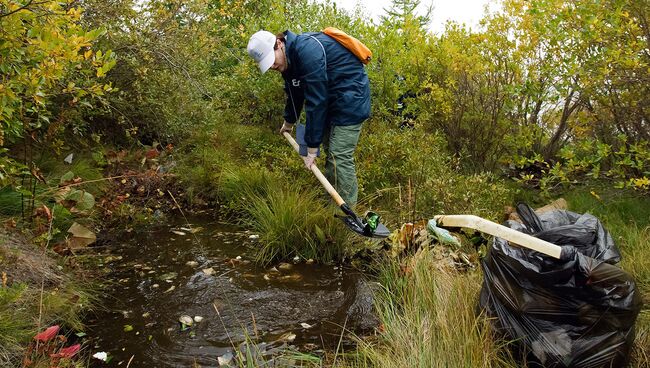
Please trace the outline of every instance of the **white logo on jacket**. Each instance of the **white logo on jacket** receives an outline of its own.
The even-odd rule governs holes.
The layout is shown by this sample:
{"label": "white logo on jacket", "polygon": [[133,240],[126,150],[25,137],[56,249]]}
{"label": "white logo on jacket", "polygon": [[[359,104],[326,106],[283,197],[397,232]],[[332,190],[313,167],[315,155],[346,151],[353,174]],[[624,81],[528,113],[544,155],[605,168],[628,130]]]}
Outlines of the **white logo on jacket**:
{"label": "white logo on jacket", "polygon": [[292,86],[295,87],[300,87],[300,80],[298,79],[292,79]]}

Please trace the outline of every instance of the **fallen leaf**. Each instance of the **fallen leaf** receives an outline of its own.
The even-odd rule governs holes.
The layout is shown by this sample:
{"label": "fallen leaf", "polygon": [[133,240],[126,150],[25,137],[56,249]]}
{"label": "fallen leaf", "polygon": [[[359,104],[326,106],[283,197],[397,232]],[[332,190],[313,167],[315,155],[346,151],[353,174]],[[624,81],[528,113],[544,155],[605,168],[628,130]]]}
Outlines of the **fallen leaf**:
{"label": "fallen leaf", "polygon": [[96,235],[91,231],[85,227],[75,222],[67,231],[72,234],[72,238],[68,239],[69,246],[73,249],[83,248],[95,242],[96,240]]}
{"label": "fallen leaf", "polygon": [[216,272],[212,267],[211,268],[203,269],[202,272],[207,275],[210,276],[215,274]]}

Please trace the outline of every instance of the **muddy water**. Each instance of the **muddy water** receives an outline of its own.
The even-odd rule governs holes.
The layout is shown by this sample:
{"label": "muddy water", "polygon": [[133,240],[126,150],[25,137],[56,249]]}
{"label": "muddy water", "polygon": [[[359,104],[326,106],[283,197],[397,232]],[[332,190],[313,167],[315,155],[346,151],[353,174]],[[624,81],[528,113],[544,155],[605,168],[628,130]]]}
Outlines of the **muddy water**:
{"label": "muddy water", "polygon": [[[197,364],[203,367],[219,366],[219,356],[226,360],[238,350],[245,350],[247,345],[266,360],[288,348],[317,355],[336,347],[342,335],[342,327],[353,328],[360,325],[358,309],[367,309],[367,295],[359,291],[360,279],[358,274],[334,265],[307,264],[304,260],[267,268],[257,267],[251,262],[258,244],[255,234],[220,223],[191,218],[189,227],[185,219],[131,233],[122,239],[115,239],[109,255],[104,257],[102,266],[111,269],[106,280],[113,282],[103,301],[107,311],[100,312],[89,322],[88,335],[93,343],[92,352],[106,352],[112,359],[106,364],[93,358],[93,366],[138,367],[185,367]],[[178,320],[182,315],[203,317],[201,321],[190,327],[184,326]]]}

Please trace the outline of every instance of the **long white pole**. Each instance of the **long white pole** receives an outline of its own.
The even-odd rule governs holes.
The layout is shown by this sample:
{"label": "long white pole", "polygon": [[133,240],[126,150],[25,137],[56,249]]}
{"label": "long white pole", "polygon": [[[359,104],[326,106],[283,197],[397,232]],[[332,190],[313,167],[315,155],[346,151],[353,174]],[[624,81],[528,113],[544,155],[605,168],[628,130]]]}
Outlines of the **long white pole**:
{"label": "long white pole", "polygon": [[473,229],[491,235],[502,238],[514,244],[531,249],[555,258],[560,259],[562,248],[559,246],[493,222],[474,215],[439,215],[433,217],[439,225],[445,227],[460,227]]}

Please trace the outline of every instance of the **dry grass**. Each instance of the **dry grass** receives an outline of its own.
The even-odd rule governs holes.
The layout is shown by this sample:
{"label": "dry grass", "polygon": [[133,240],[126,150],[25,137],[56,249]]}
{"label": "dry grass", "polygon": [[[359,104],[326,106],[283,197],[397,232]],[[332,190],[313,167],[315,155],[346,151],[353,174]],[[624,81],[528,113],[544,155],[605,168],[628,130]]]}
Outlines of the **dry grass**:
{"label": "dry grass", "polygon": [[404,275],[402,269],[395,264],[387,266],[383,273],[384,292],[378,296],[377,306],[384,330],[377,343],[361,342],[358,355],[353,359],[347,359],[344,365],[354,367],[513,367],[521,366],[511,358],[506,345],[493,339],[488,320],[482,316],[476,316],[477,297],[481,283],[481,274],[477,271],[463,273],[440,266],[431,252],[423,250],[411,259]]}

